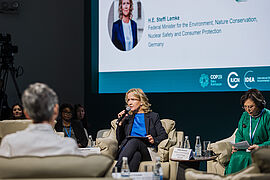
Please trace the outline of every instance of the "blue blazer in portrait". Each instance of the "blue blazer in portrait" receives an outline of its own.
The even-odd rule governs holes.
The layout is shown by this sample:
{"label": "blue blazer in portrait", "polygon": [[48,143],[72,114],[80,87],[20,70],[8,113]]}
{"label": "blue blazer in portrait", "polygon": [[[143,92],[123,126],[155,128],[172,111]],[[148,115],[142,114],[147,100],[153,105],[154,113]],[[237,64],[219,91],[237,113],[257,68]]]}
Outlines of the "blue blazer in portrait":
{"label": "blue blazer in portrait", "polygon": [[[117,21],[113,23],[112,36],[112,41],[115,46],[119,49],[123,51],[126,51],[125,42],[124,34],[123,29],[122,20],[117,20]],[[137,25],[135,21],[131,20],[131,26],[133,41],[133,49],[137,44],[138,40],[137,39]]]}

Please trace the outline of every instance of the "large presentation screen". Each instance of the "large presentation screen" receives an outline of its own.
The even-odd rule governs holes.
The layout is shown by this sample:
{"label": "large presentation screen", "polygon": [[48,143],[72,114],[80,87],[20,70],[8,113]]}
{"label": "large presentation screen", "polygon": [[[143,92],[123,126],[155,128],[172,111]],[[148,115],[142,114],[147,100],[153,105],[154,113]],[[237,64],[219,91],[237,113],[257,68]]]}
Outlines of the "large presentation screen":
{"label": "large presentation screen", "polygon": [[119,0],[99,0],[99,46],[99,93],[122,93],[131,88],[141,88],[147,92],[187,92],[242,91],[252,88],[257,88],[264,91],[270,91],[270,0]]}

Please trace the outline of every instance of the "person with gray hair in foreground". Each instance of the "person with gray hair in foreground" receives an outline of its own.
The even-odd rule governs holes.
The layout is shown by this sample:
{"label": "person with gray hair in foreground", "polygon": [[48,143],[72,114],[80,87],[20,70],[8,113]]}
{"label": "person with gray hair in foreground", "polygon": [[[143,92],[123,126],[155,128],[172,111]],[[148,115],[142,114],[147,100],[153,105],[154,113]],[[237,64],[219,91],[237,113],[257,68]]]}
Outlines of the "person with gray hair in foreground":
{"label": "person with gray hair in foreground", "polygon": [[46,156],[64,154],[80,154],[78,149],[77,144],[72,138],[65,138],[58,135],[53,131],[54,122],[58,115],[59,106],[58,103],[58,98],[55,92],[45,84],[41,83],[36,83],[30,85],[24,92],[22,96],[22,101],[24,108],[24,112],[26,117],[33,120],[33,124],[30,124],[25,130],[10,134],[4,137],[1,144],[0,149],[0,155],[7,156],[20,156],[24,155],[41,156]]}

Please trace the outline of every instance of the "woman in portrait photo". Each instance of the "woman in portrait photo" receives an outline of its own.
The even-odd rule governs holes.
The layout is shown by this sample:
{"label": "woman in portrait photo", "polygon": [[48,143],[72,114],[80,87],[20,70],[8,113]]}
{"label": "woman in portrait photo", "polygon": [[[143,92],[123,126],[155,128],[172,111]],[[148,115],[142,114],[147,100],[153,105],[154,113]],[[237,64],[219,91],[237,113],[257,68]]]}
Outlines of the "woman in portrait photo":
{"label": "woman in portrait photo", "polygon": [[133,14],[132,16],[133,6],[133,1],[131,0],[119,0],[119,6],[118,10],[119,14],[119,20],[113,23],[112,34],[112,41],[115,46],[119,49],[123,51],[128,51],[132,49],[136,46],[138,42],[137,35],[137,24],[136,22],[132,20]]}

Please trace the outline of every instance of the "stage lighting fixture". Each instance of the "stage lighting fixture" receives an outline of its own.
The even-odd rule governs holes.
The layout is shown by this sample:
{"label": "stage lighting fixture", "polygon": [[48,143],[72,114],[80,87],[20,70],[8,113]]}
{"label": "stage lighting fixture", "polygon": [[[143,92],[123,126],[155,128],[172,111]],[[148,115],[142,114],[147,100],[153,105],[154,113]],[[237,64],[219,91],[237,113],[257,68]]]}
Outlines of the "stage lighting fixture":
{"label": "stage lighting fixture", "polygon": [[20,2],[16,0],[0,0],[0,13],[8,14],[12,14],[16,13],[14,14],[18,13],[18,11],[20,6]]}
{"label": "stage lighting fixture", "polygon": [[11,9],[16,10],[19,8],[19,2],[17,1],[13,1],[11,4]]}

